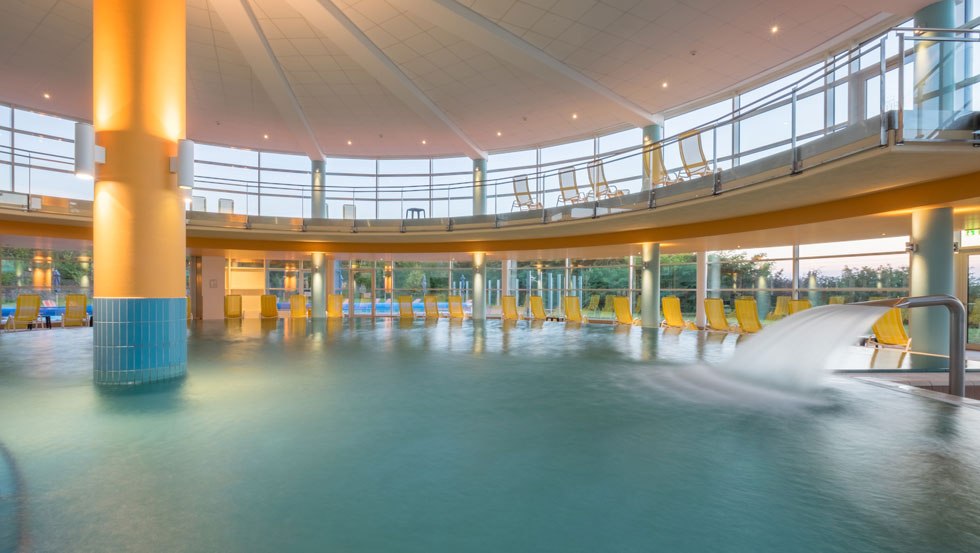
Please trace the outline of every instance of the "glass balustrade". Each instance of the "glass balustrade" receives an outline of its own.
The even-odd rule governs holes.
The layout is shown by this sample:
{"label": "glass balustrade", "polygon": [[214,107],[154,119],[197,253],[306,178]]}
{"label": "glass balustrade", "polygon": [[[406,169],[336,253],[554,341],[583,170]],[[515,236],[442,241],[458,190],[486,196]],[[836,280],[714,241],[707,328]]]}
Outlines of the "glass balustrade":
{"label": "glass balustrade", "polygon": [[[892,131],[895,142],[977,142],[980,117],[974,110],[980,80],[979,31],[972,29],[925,31],[900,26],[849,51],[840,52],[764,85],[714,101],[698,108],[669,114],[663,124],[665,139],[653,146],[654,155],[645,154],[640,129],[629,129],[557,145],[489,154],[486,182],[487,214],[502,216],[516,210],[514,178],[527,176],[528,198],[546,208],[543,222],[647,208],[653,204],[644,185],[644,156],[648,166],[658,166],[662,155],[662,177],[653,184],[668,186],[705,175],[750,170],[752,163],[784,156],[794,171],[800,169],[805,146],[857,127],[879,125],[883,146]],[[469,158],[379,159],[328,157],[325,188],[329,219],[458,219],[473,215],[473,164]],[[239,149],[198,143],[195,164],[195,187],[187,205],[190,211],[308,219],[311,211],[310,161],[305,155]],[[47,209],[54,201],[34,202],[27,198],[41,196],[85,201],[93,198],[93,184],[73,177],[73,121],[18,106],[0,105],[0,207]],[[590,164],[601,159],[606,184],[624,198],[599,201],[590,184]],[[589,202],[560,210],[549,209],[564,205],[561,191],[574,183]]]}

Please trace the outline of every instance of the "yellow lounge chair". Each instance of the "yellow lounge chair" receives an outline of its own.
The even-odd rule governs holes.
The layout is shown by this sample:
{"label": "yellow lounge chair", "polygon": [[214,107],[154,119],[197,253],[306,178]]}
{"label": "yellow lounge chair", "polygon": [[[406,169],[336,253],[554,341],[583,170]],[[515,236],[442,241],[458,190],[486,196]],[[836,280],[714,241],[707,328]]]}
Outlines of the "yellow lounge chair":
{"label": "yellow lounge chair", "polygon": [[635,323],[635,321],[630,310],[628,298],[620,296],[613,296],[613,305],[616,321],[618,324],[631,325]]}
{"label": "yellow lounge chair", "polygon": [[519,320],[519,314],[517,306],[516,297],[514,296],[502,296],[502,319],[514,321]]}
{"label": "yellow lounge chair", "polygon": [[440,315],[438,308],[438,304],[437,297],[432,295],[427,295],[423,297],[423,302],[426,319],[438,319]]}
{"label": "yellow lounge chair", "polygon": [[38,322],[41,303],[41,299],[40,295],[34,294],[22,294],[17,297],[15,310],[14,314],[8,317],[6,325],[7,329],[27,329],[30,325],[34,325]]}
{"label": "yellow lounge chair", "polygon": [[910,347],[910,339],[906,332],[902,318],[901,310],[896,308],[892,308],[876,321],[873,326],[874,338],[872,344],[878,346],[895,346],[903,348],[907,351]]}
{"label": "yellow lounge chair", "polygon": [[678,182],[679,178],[676,174],[672,176],[666,169],[662,144],[658,143],[644,148],[642,155],[644,171],[644,175],[649,175],[651,187],[655,187],[664,186]]}
{"label": "yellow lounge chair", "polygon": [[604,166],[602,160],[594,160],[587,165],[587,171],[589,180],[592,187],[592,192],[595,199],[611,198],[624,195],[624,192],[613,186],[609,185],[604,173]]}
{"label": "yellow lounge chair", "polygon": [[226,295],[224,302],[224,315],[226,319],[239,319],[243,317],[242,304],[242,296],[235,294],[233,295]]}
{"label": "yellow lounge chair", "polygon": [[343,308],[344,296],[340,294],[329,294],[327,300],[327,318],[343,318]]}
{"label": "yellow lounge chair", "polygon": [[696,326],[692,323],[684,321],[681,310],[679,298],[675,296],[664,296],[661,301],[661,305],[663,313],[664,319],[662,326],[677,328],[696,329]]}
{"label": "yellow lounge chair", "polygon": [[290,296],[290,317],[294,319],[300,318],[305,319],[307,318],[308,314],[306,305],[307,299],[305,295],[298,294]]}
{"label": "yellow lounge chair", "polygon": [[766,319],[772,321],[781,319],[789,315],[789,308],[791,297],[789,296],[776,296],[776,304],[772,311],[767,314]]}
{"label": "yellow lounge chair", "polygon": [[260,318],[267,319],[278,318],[278,313],[277,296],[268,294],[260,296]]}
{"label": "yellow lounge chair", "polygon": [[516,208],[522,211],[525,210],[542,209],[542,204],[534,199],[529,187],[527,175],[521,175],[513,178],[513,184],[515,200],[512,205],[512,211]]}
{"label": "yellow lounge chair", "polygon": [[681,160],[686,174],[688,178],[694,178],[709,175],[713,173],[712,169],[704,153],[700,131],[691,131],[681,135],[678,142]]}
{"label": "yellow lounge chair", "polygon": [[732,330],[729,324],[726,316],[724,303],[721,298],[704,298],[704,304],[708,330],[728,332]]}
{"label": "yellow lounge chair", "polygon": [[577,183],[575,167],[567,167],[559,170],[559,185],[560,193],[555,204],[557,205],[562,203],[567,204],[574,204],[586,201],[588,197],[579,191]]}
{"label": "yellow lounge chair", "polygon": [[841,305],[845,304],[845,296],[839,295],[830,296],[828,303],[830,305]]}
{"label": "yellow lounge chair", "polygon": [[86,326],[87,322],[87,297],[82,294],[67,294],[65,298],[66,301],[64,314],[62,318],[62,327],[77,326]]}
{"label": "yellow lounge chair", "polygon": [[801,299],[797,300],[791,300],[789,303],[789,314],[794,314],[801,311],[811,308],[812,306],[811,302],[807,299]]}
{"label": "yellow lounge chair", "polygon": [[582,314],[579,296],[566,296],[565,299],[564,306],[565,320],[568,322],[587,322],[587,320]]}
{"label": "yellow lounge chair", "polygon": [[450,319],[464,319],[464,314],[461,296],[449,296],[448,299],[449,311],[449,315]]}
{"label": "yellow lounge chair", "polygon": [[543,304],[543,298],[540,296],[530,296],[529,300],[530,304],[530,307],[533,319],[543,321],[547,319],[547,316]]}
{"label": "yellow lounge chair", "polygon": [[413,306],[413,298],[410,296],[398,296],[399,312],[399,319],[414,319],[415,317]]}
{"label": "yellow lounge chair", "polygon": [[761,330],[762,326],[759,320],[757,303],[755,299],[750,297],[734,299],[734,305],[736,318],[738,322],[740,332],[747,333],[755,333]]}

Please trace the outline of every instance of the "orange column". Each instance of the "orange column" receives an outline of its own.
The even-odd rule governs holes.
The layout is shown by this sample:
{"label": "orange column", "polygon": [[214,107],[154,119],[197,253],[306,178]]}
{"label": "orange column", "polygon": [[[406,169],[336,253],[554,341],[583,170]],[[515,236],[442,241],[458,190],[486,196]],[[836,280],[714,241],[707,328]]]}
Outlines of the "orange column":
{"label": "orange column", "polygon": [[106,163],[99,168],[94,197],[94,282],[96,297],[185,298],[185,232],[183,199],[169,170],[169,156],[176,156],[177,140],[185,137],[186,85],[186,0],[94,0],[93,46],[94,122],[97,143],[106,148]]}
{"label": "orange column", "polygon": [[174,176],[169,171],[169,158],[177,154],[177,141],[185,136],[186,87],[186,0],[93,0],[93,86],[95,142],[106,149],[105,164],[97,169],[93,209],[94,297],[94,381],[101,384],[132,385],[179,377],[186,373],[185,222],[183,200]]}

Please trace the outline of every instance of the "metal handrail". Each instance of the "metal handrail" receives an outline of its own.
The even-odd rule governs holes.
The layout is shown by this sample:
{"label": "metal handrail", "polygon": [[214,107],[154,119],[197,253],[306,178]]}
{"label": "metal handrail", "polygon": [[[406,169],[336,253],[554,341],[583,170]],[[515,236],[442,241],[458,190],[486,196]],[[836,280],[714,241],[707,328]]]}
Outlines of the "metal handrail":
{"label": "metal handrail", "polygon": [[[692,133],[703,134],[710,132],[713,139],[709,162],[715,173],[725,164],[738,165],[739,161],[758,152],[789,148],[793,153],[793,173],[801,171],[798,145],[809,138],[835,132],[846,125],[832,123],[825,114],[823,127],[814,131],[799,134],[799,102],[816,95],[831,94],[843,83],[861,87],[869,78],[880,77],[879,112],[884,114],[886,99],[885,74],[896,68],[899,76],[896,144],[904,141],[904,92],[905,66],[915,49],[906,49],[905,40],[934,42],[941,38],[962,42],[980,41],[963,37],[918,36],[921,32],[969,35],[980,33],[980,29],[948,29],[896,27],[847,51],[837,54],[797,79],[744,104],[738,104],[731,112],[650,145],[637,145],[598,154],[577,157],[545,164],[502,168],[489,171],[485,184],[488,199],[510,198],[511,176],[492,178],[493,173],[531,169],[527,176],[538,183],[532,193],[539,195],[557,193],[558,187],[548,187],[545,183],[569,164],[581,171],[593,159],[613,163],[638,157],[646,152],[678,144],[681,137]],[[374,178],[374,186],[359,187],[344,183],[323,185],[329,201],[367,201],[379,206],[394,202],[427,202],[431,205],[441,202],[472,200],[472,182],[468,180],[435,184],[432,179],[468,175],[468,170],[439,173],[331,173],[327,175]],[[208,166],[246,169],[258,172],[258,179],[240,179],[217,176],[200,176],[197,180],[202,191],[233,194],[258,199],[261,206],[261,197],[297,199],[305,206],[311,199],[309,185],[262,180],[262,172],[310,174],[306,171],[259,166],[253,166],[199,159],[197,163]],[[743,121],[789,105],[791,109],[791,130],[789,139],[780,139],[751,149],[719,154],[719,131],[734,132]],[[9,152],[10,162],[0,159],[0,164],[61,173],[71,172],[66,169],[35,164],[32,158],[46,163],[70,164],[70,157],[2,146],[0,152]],[[406,185],[381,183],[380,178],[429,177],[428,183]],[[880,63],[855,71],[850,70],[855,61],[877,52]],[[898,53],[888,57],[885,51],[885,39],[892,32],[899,42]],[[622,183],[640,180],[644,175],[632,173],[609,182]],[[886,141],[886,122],[882,117],[882,146]],[[838,77],[836,73],[846,67],[849,73]],[[681,171],[680,167],[665,168],[669,173]],[[28,164],[18,161],[16,157],[29,157]],[[8,129],[14,133],[29,134],[15,129]],[[426,197],[405,197],[425,193]]]}
{"label": "metal handrail", "polygon": [[854,305],[876,306],[895,308],[913,308],[937,306],[945,307],[949,314],[949,394],[965,398],[966,337],[967,333],[967,315],[965,307],[959,299],[950,295],[928,295],[858,303]]}

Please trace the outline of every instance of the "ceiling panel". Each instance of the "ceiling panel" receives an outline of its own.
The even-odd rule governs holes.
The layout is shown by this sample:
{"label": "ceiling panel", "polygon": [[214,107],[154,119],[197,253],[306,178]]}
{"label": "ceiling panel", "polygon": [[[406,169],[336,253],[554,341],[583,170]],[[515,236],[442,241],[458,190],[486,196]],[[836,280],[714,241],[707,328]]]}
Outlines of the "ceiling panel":
{"label": "ceiling panel", "polygon": [[[450,6],[461,7],[485,28],[495,30],[507,45],[541,50],[546,61],[510,57],[500,44],[480,43],[426,9],[428,0],[408,5],[394,0],[332,0],[335,5],[428,101],[430,113],[420,113],[418,103],[406,102],[405,90],[394,91],[331,37],[313,24],[311,14],[298,12],[285,0],[247,0],[305,119],[325,151],[335,155],[399,156],[449,155],[460,152],[461,135],[483,150],[495,151],[556,142],[635,124],[624,117],[615,97],[654,114],[713,95],[814,50],[849,43],[869,20],[899,19],[928,4],[930,0],[829,0],[822,2],[788,0],[459,0]],[[7,0],[0,4],[0,100],[82,119],[91,119],[91,0]],[[188,135],[199,141],[287,151],[302,149],[234,41],[232,33],[254,33],[254,28],[226,29],[208,0],[188,0]],[[588,82],[610,94],[595,93]]]}

